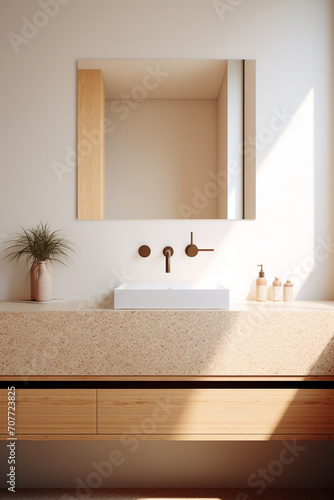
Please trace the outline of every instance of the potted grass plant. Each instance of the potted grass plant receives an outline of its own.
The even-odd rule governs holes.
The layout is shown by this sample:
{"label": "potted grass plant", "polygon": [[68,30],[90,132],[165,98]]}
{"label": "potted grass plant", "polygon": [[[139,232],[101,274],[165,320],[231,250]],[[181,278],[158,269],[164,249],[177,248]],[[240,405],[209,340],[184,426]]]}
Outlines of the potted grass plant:
{"label": "potted grass plant", "polygon": [[18,260],[25,258],[30,269],[31,299],[42,302],[52,300],[52,263],[59,263],[64,264],[69,257],[70,253],[74,251],[71,244],[58,230],[52,232],[48,224],[41,223],[27,229],[23,229],[8,241],[9,245],[6,250],[6,258],[13,260]]}

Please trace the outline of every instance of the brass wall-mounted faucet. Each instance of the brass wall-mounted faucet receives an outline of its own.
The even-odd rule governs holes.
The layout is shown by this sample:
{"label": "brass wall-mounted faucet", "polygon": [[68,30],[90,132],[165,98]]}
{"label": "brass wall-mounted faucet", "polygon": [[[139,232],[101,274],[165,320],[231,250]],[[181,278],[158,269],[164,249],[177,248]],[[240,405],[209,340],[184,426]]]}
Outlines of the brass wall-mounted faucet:
{"label": "brass wall-mounted faucet", "polygon": [[[201,251],[214,251],[214,249],[199,249],[193,242],[193,232],[191,232],[191,243],[185,247],[185,252],[188,257],[194,257]],[[170,274],[171,264],[170,266],[171,261],[171,257],[172,257],[174,253],[174,249],[170,246],[165,246],[162,252],[166,259],[165,272]],[[151,248],[147,245],[142,245],[138,250],[138,254],[143,258],[147,258],[151,253]]]}
{"label": "brass wall-mounted faucet", "polygon": [[166,246],[163,250],[163,254],[166,258],[166,273],[170,273],[170,262],[172,255],[173,257],[174,252],[173,248],[169,246]]}
{"label": "brass wall-mounted faucet", "polygon": [[[163,254],[166,258],[166,265],[165,270],[166,268],[166,273],[170,273],[170,260],[174,253],[173,247],[167,246],[163,249]],[[138,255],[139,253],[140,257],[145,258],[149,257],[151,253],[151,248],[147,245],[142,245],[138,250]]]}
{"label": "brass wall-mounted faucet", "polygon": [[185,252],[188,257],[194,257],[201,251],[214,251],[214,249],[199,249],[193,242],[193,232],[191,232],[191,243],[185,248]]}

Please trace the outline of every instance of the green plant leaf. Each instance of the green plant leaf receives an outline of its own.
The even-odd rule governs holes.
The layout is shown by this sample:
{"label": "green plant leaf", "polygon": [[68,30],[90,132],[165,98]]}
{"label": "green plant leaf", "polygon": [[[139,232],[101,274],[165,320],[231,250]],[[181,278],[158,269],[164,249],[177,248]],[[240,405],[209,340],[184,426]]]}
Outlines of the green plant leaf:
{"label": "green plant leaf", "polygon": [[9,245],[5,251],[5,257],[11,261],[20,259],[24,256],[29,264],[35,261],[44,261],[48,260],[52,262],[57,262],[64,265],[65,261],[70,258],[70,253],[74,253],[73,244],[64,237],[59,230],[51,231],[47,223],[40,223],[28,229],[21,228],[21,232],[15,234],[13,238],[8,241]]}

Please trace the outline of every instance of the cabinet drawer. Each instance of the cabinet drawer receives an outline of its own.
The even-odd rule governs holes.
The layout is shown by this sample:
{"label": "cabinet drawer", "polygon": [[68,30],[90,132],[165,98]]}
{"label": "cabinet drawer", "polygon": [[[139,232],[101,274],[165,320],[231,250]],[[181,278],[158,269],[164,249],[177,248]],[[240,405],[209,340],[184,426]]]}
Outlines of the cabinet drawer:
{"label": "cabinet drawer", "polygon": [[7,416],[8,408],[7,399],[8,395],[8,391],[4,389],[0,389],[0,435],[7,434],[8,432],[8,427],[7,429],[8,423],[8,414]]}
{"label": "cabinet drawer", "polygon": [[334,434],[334,389],[132,389],[98,389],[98,434],[209,434],[295,434]]}
{"label": "cabinet drawer", "polygon": [[[16,389],[16,423],[15,427],[17,435],[28,434],[91,434],[96,433],[96,389]],[[1,390],[1,413],[0,434],[7,434],[7,390]]]}

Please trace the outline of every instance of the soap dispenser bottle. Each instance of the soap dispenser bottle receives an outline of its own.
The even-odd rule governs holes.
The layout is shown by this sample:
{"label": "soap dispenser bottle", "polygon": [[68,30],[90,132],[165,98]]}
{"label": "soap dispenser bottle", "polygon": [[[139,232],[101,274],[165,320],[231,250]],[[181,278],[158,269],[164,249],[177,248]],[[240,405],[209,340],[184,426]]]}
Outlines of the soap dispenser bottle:
{"label": "soap dispenser bottle", "polygon": [[262,302],[267,301],[267,279],[265,278],[265,274],[263,270],[263,265],[259,265],[257,266],[262,268],[259,272],[259,276],[256,281],[256,300]]}
{"label": "soap dispenser bottle", "polygon": [[283,299],[283,293],[282,284],[277,276],[273,282],[273,301],[276,302],[281,302]]}
{"label": "soap dispenser bottle", "polygon": [[293,301],[294,297],[293,285],[291,281],[289,280],[287,280],[283,287],[283,300],[286,301]]}

